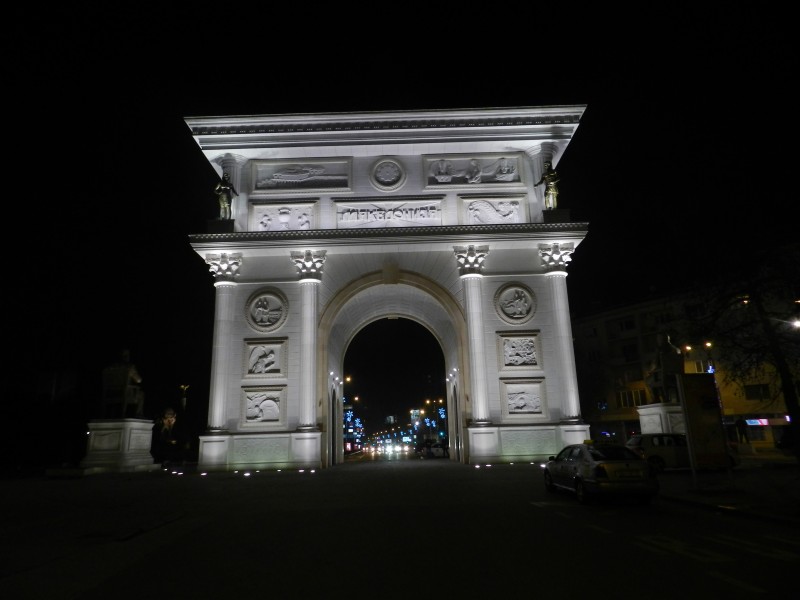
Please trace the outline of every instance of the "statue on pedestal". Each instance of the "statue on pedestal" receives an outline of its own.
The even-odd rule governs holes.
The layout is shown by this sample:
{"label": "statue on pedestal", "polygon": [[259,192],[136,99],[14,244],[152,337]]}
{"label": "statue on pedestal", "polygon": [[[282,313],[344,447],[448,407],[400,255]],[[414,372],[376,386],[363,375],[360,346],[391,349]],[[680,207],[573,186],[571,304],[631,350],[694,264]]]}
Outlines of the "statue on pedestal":
{"label": "statue on pedestal", "polygon": [[226,171],[223,175],[222,180],[216,185],[215,190],[219,200],[220,210],[219,220],[231,220],[231,205],[233,196],[238,196],[238,194],[230,180],[230,176]]}
{"label": "statue on pedestal", "polygon": [[133,407],[133,417],[139,418],[143,416],[144,394],[141,388],[142,379],[135,365],[130,362],[130,351],[126,349],[121,352],[120,360],[103,370],[102,379],[102,402],[103,416],[107,418],[125,418],[129,416],[129,408]]}
{"label": "statue on pedestal", "polygon": [[559,180],[557,173],[553,170],[550,162],[544,162],[544,172],[540,180],[535,185],[537,186],[543,183],[545,184],[544,200],[544,210],[552,210],[557,208],[558,191],[557,184]]}

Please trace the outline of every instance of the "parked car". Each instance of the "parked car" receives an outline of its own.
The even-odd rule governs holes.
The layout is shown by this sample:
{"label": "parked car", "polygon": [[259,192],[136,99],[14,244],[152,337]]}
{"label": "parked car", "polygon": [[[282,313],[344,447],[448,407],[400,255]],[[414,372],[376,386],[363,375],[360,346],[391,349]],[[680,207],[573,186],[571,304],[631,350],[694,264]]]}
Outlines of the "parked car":
{"label": "parked car", "polygon": [[596,443],[588,441],[583,443],[568,445],[555,456],[551,456],[544,467],[544,482],[546,490],[550,492],[562,490],[574,493],[580,503],[585,503],[597,496],[621,495],[635,497],[643,504],[649,503],[659,490],[659,484],[655,472],[641,456],[629,448],[617,443]]}
{"label": "parked car", "polygon": [[[686,435],[677,433],[655,433],[651,434],[636,434],[629,439],[626,445],[648,461],[651,466],[658,472],[671,468],[687,468],[691,466],[690,461],[688,443]],[[737,452],[728,445],[727,450],[728,463],[732,467],[737,466],[740,462]]]}
{"label": "parked car", "polygon": [[430,452],[433,457],[444,457],[448,456],[448,447],[441,443],[435,443],[430,446]]}

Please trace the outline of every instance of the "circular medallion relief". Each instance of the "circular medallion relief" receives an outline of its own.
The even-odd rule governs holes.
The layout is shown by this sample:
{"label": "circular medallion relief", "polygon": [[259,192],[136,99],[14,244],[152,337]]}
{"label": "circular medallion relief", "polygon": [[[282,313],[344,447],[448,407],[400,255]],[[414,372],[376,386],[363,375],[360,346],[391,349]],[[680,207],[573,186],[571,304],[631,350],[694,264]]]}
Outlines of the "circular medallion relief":
{"label": "circular medallion relief", "polygon": [[516,324],[524,323],[530,320],[534,315],[536,308],[536,299],[535,295],[528,287],[518,283],[512,283],[504,286],[499,289],[495,295],[494,299],[494,303],[497,314],[507,323]]}
{"label": "circular medallion relief", "polygon": [[260,332],[271,332],[281,327],[287,318],[288,312],[288,302],[284,296],[276,290],[261,290],[252,295],[248,301],[246,307],[246,317],[248,322],[251,327]]}
{"label": "circular medallion relief", "polygon": [[401,164],[393,160],[384,159],[377,162],[373,168],[372,173],[372,180],[374,185],[380,189],[385,190],[393,190],[402,186],[405,181],[405,172]]}

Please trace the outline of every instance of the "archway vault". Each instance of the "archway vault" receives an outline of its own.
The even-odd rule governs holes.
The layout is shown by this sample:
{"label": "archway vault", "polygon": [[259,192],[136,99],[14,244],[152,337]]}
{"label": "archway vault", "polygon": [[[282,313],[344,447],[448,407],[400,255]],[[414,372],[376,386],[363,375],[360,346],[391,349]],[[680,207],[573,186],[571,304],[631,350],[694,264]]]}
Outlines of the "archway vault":
{"label": "archway vault", "polygon": [[[405,318],[415,321],[430,331],[441,347],[446,369],[464,370],[463,350],[466,343],[466,329],[462,307],[452,295],[435,281],[411,272],[397,271],[388,279],[385,272],[372,273],[350,283],[331,299],[321,315],[319,331],[318,380],[321,400],[318,405],[320,419],[331,433],[329,448],[332,454],[324,461],[328,464],[342,462],[342,435],[337,407],[340,397],[331,381],[331,374],[339,375],[343,374],[344,358],[348,347],[359,331],[371,323],[382,318]],[[464,407],[449,406],[450,413],[463,413]],[[448,397],[448,403],[456,400]]]}

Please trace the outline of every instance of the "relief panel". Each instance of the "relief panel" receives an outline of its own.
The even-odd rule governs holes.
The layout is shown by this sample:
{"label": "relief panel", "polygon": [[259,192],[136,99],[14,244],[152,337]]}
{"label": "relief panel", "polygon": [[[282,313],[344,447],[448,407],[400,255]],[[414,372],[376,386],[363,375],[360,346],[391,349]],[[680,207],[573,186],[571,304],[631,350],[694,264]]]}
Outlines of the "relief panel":
{"label": "relief panel", "polygon": [[279,290],[261,289],[249,297],[245,309],[245,314],[248,324],[257,331],[265,333],[273,331],[280,328],[286,320],[289,311],[288,300]]}
{"label": "relief panel", "polygon": [[510,333],[502,332],[497,334],[499,368],[500,372],[513,372],[535,370],[542,370],[540,340],[538,330],[528,332]]}
{"label": "relief panel", "polygon": [[425,184],[428,188],[456,187],[481,185],[502,186],[512,186],[517,187],[523,183],[520,167],[520,159],[518,153],[509,155],[476,155],[472,156],[464,155],[431,155],[423,157],[423,171],[426,177]]}
{"label": "relief panel", "polygon": [[526,422],[543,421],[548,420],[548,410],[544,395],[544,378],[533,378],[531,379],[501,379],[501,407],[504,421],[522,421]]}
{"label": "relief panel", "polygon": [[282,378],[287,376],[287,345],[286,338],[274,338],[270,339],[253,339],[245,340],[244,365],[244,373],[246,378]]}
{"label": "relief panel", "polygon": [[351,183],[351,161],[339,159],[313,159],[300,161],[282,161],[260,160],[252,161],[252,185],[251,196],[280,193],[332,190],[339,192],[350,191]]}
{"label": "relief panel", "polygon": [[242,387],[242,425],[247,427],[270,426],[284,426],[286,421],[286,404],[285,400],[286,386],[262,386],[258,387]]}
{"label": "relief panel", "polygon": [[348,200],[336,200],[336,211],[337,229],[358,229],[421,226],[437,226],[442,225],[442,197],[429,198],[413,197],[395,198],[391,201],[376,198],[356,201]]}
{"label": "relief panel", "polygon": [[318,218],[316,210],[316,202],[305,203],[287,202],[283,203],[273,201],[251,202],[248,223],[248,231],[281,231],[317,229]]}
{"label": "relief panel", "polygon": [[523,324],[529,321],[535,313],[537,306],[537,300],[533,291],[525,285],[518,283],[510,283],[498,289],[494,298],[494,303],[496,312],[501,319],[510,324]]}
{"label": "relief panel", "polygon": [[495,196],[471,195],[462,197],[463,207],[463,223],[470,225],[516,223],[527,222],[526,209],[526,196],[520,195],[499,197]]}

